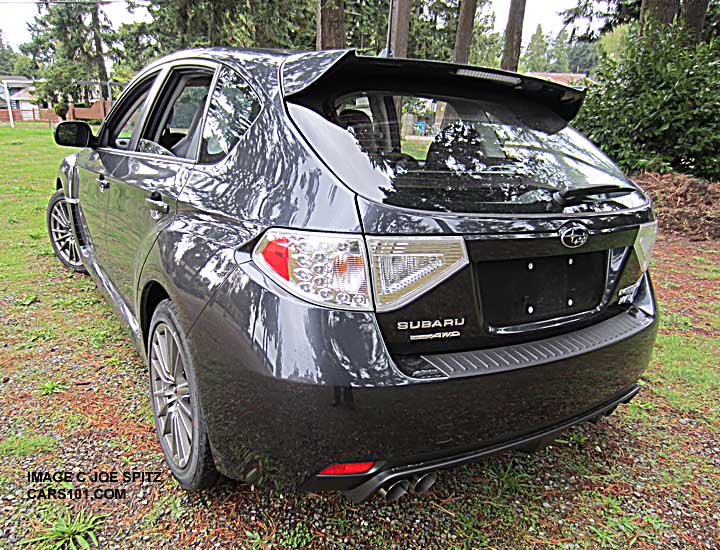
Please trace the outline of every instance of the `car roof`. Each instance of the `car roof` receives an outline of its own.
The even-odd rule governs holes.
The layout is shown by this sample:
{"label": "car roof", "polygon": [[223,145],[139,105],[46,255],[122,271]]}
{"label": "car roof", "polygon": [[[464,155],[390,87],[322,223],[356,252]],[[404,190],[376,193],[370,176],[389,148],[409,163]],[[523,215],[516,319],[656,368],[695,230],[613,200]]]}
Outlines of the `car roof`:
{"label": "car roof", "polygon": [[470,78],[477,81],[478,85],[511,89],[545,105],[569,121],[576,115],[584,99],[584,90],[555,83],[536,77],[497,69],[426,60],[361,56],[353,49],[324,50],[300,52],[280,49],[240,49],[225,47],[207,47],[183,50],[162,57],[144,69],[142,73],[168,62],[196,59],[219,61],[235,67],[245,76],[256,89],[261,89],[269,96],[279,92],[286,97],[301,94],[326,76],[340,69],[358,74],[369,71],[390,74],[417,74],[429,78]]}
{"label": "car roof", "polygon": [[[195,59],[217,61],[233,66],[238,69],[257,87],[262,89],[269,94],[277,90],[281,85],[278,72],[283,63],[290,58],[304,66],[308,82],[315,80],[320,74],[316,69],[318,59],[324,59],[329,65],[352,50],[331,50],[300,52],[292,50],[274,49],[241,49],[226,47],[204,47],[181,50],[158,59],[143,69],[139,75],[149,72],[161,65],[172,62]],[[306,63],[301,62],[306,59]]]}

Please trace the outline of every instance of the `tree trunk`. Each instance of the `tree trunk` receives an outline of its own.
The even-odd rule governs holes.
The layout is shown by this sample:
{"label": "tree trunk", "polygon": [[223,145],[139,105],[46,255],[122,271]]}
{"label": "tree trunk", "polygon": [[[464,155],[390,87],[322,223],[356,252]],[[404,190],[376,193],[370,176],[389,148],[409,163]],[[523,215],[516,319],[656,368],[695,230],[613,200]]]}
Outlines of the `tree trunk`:
{"label": "tree trunk", "polygon": [[105,64],[100,24],[99,7],[97,3],[92,6],[91,16],[92,20],[92,26],[95,55],[95,60],[98,72],[98,77],[101,82],[100,85],[101,96],[103,99],[107,98],[107,93],[106,84],[109,79],[107,69]]}
{"label": "tree trunk", "polygon": [[317,23],[317,35],[316,46],[318,50],[343,48],[345,43],[344,36],[344,0],[318,0]]}
{"label": "tree trunk", "polygon": [[641,14],[644,18],[644,21],[651,19],[660,24],[668,24],[672,23],[674,18],[678,15],[680,8],[680,0],[643,0],[644,11],[641,6]]}
{"label": "tree trunk", "polygon": [[458,21],[454,51],[454,62],[460,64],[467,64],[469,59],[470,51],[473,35],[473,31],[475,16],[477,5],[477,0],[461,0]]}
{"label": "tree trunk", "polygon": [[391,0],[392,2],[390,47],[393,57],[402,58],[406,58],[408,53],[408,43],[410,19],[410,0]]}
{"label": "tree trunk", "polygon": [[505,34],[505,41],[501,65],[502,69],[512,71],[517,71],[521,51],[522,41],[522,33],[526,0],[511,0],[510,9]]}
{"label": "tree trunk", "polygon": [[180,0],[178,3],[178,14],[177,19],[179,43],[186,47],[190,47],[189,20],[189,0]]}
{"label": "tree trunk", "polygon": [[709,4],[709,0],[684,0],[681,15],[683,24],[688,31],[694,43],[698,43],[702,38],[704,28]]}

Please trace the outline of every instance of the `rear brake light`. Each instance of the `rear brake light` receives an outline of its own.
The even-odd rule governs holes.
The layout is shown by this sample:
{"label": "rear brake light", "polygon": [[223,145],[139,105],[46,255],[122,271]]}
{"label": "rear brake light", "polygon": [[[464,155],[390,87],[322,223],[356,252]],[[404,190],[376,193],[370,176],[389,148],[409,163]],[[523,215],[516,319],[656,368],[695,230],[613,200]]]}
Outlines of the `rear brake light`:
{"label": "rear brake light", "polygon": [[269,229],[257,245],[253,253],[253,257],[257,265],[280,285],[293,294],[312,303],[343,309],[370,311],[372,307],[368,285],[367,263],[364,244],[361,237],[339,234],[332,234],[280,229]]}
{"label": "rear brake light", "polygon": [[634,244],[634,248],[643,273],[648,269],[657,235],[657,220],[649,223],[641,225],[638,231]]}
{"label": "rear brake light", "polygon": [[319,472],[320,475],[343,475],[360,474],[368,472],[375,464],[375,462],[359,462],[355,463],[341,463],[328,466]]}
{"label": "rear brake light", "polygon": [[468,261],[463,238],[451,236],[437,237],[367,237],[376,309],[380,311],[394,310],[412,301],[467,265]]}
{"label": "rear brake light", "polygon": [[276,273],[286,280],[290,280],[288,261],[288,244],[289,242],[287,238],[280,238],[268,242],[266,247],[262,250],[262,257],[272,269]]}

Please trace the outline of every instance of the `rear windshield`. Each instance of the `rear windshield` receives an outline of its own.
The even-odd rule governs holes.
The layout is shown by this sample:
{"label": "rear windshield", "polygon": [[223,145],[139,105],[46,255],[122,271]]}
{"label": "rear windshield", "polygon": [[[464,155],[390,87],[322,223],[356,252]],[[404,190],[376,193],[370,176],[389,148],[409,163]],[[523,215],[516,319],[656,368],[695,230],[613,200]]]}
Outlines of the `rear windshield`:
{"label": "rear windshield", "polygon": [[[383,91],[358,91],[324,99],[320,103],[304,102],[317,116],[308,115],[302,107],[291,107],[291,114],[311,143],[343,180],[361,194],[387,204],[425,210],[474,213],[485,212],[545,212],[555,209],[551,194],[570,188],[614,184],[627,185],[627,180],[612,162],[550,109],[517,97],[462,98],[427,94],[418,95]],[[642,205],[644,199],[637,193],[620,196],[600,195],[590,203],[573,206],[575,210],[611,210]]]}

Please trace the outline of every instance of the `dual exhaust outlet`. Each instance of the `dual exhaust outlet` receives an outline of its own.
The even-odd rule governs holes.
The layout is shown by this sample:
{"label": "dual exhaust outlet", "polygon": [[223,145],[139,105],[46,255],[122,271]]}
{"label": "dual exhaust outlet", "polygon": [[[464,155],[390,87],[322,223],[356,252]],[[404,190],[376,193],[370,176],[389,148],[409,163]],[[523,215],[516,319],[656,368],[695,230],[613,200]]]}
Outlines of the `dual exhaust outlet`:
{"label": "dual exhaust outlet", "polygon": [[377,491],[388,502],[394,502],[398,500],[406,494],[410,490],[415,493],[419,494],[428,491],[435,483],[437,479],[437,472],[429,472],[424,474],[414,476],[408,479],[402,479],[391,481],[386,485]]}

